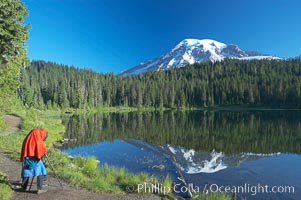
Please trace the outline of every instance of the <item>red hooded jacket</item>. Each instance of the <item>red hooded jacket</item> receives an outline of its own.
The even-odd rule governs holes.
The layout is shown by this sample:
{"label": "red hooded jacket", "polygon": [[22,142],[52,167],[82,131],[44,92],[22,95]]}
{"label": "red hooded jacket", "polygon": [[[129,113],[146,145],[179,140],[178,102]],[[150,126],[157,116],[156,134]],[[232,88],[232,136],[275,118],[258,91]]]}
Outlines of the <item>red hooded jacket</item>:
{"label": "red hooded jacket", "polygon": [[44,143],[45,138],[46,140],[47,134],[47,130],[42,128],[36,128],[32,130],[31,130],[24,140],[23,142],[20,160],[22,162],[26,156],[27,157],[32,156],[38,158],[36,159],[41,159],[46,152],[47,151],[46,146]]}

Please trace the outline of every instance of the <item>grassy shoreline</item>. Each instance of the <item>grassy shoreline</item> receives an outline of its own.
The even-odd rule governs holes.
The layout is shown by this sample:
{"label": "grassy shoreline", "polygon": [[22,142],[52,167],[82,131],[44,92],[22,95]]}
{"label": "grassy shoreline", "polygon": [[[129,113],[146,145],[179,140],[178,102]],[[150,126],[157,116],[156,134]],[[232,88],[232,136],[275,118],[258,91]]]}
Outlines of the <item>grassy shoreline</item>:
{"label": "grassy shoreline", "polygon": [[[58,140],[62,139],[65,128],[62,124],[61,117],[61,111],[46,110],[42,111],[33,109],[18,111],[18,116],[22,118],[21,130],[13,134],[3,136],[2,141],[0,144],[0,149],[11,154],[12,159],[19,160],[20,151],[23,140],[30,130],[34,127],[42,127],[47,129],[49,133],[46,142],[48,149],[47,155],[52,162],[57,174],[66,181],[78,187],[82,187],[94,192],[113,193],[125,193],[128,185],[135,185],[146,182],[159,183],[158,179],[156,177],[152,177],[145,173],[136,174],[130,173],[124,168],[116,168],[105,165],[99,168],[98,167],[98,162],[95,158],[91,157],[84,158],[84,157],[77,156],[73,158],[61,152],[60,150],[53,148],[53,144]],[[172,181],[168,175],[164,181],[160,183],[167,187],[171,187]],[[51,170],[49,167],[48,170],[51,174]],[[17,114],[14,111],[13,114]]]}
{"label": "grassy shoreline", "polygon": [[[47,154],[51,161],[59,177],[72,184],[78,187],[84,188],[91,191],[103,193],[123,193],[127,192],[127,186],[136,186],[141,183],[160,184],[165,187],[172,188],[172,179],[168,176],[163,180],[159,180],[155,177],[149,175],[145,173],[136,174],[130,173],[124,168],[116,168],[105,165],[98,167],[98,161],[92,157],[83,157],[77,156],[73,158],[61,152],[60,150],[53,148],[53,144],[58,140],[63,139],[65,128],[62,124],[62,115],[66,112],[62,110],[37,110],[32,108],[27,110],[23,109],[12,113],[22,118],[21,130],[13,134],[7,136],[3,136],[2,141],[0,144],[0,149],[10,153],[13,159],[19,160],[20,151],[23,140],[30,130],[35,127],[42,127],[47,129],[49,133],[46,143],[48,150]],[[224,195],[202,195],[198,199],[208,199],[212,200],[231,199]],[[6,183],[2,181],[4,184],[0,185],[4,187],[7,194],[5,199],[9,199],[11,192]],[[106,108],[104,112],[121,112],[122,109],[112,109]],[[83,110],[71,110],[71,112],[76,114],[83,113]],[[49,167],[48,172],[52,173]]]}
{"label": "grassy shoreline", "polygon": [[215,105],[217,106],[205,107],[186,107],[174,108],[162,107],[158,108],[152,107],[108,107],[95,108],[79,109],[64,109],[61,111],[62,113],[79,114],[84,114],[88,112],[91,113],[101,112],[105,113],[120,112],[153,112],[158,111],[156,112],[169,111],[205,111],[203,112],[212,111],[267,111],[290,110],[301,111],[301,108],[283,107],[274,107],[262,105]]}

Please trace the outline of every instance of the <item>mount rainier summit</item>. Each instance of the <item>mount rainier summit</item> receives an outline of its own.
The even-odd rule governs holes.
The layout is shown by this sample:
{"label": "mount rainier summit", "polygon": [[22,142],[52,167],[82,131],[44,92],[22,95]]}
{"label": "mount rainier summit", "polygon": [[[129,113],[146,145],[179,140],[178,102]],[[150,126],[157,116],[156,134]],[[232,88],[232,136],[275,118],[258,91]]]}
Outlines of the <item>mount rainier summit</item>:
{"label": "mount rainier summit", "polygon": [[197,62],[204,62],[209,61],[214,62],[221,61],[225,58],[239,59],[241,60],[264,59],[281,59],[278,57],[263,54],[253,51],[244,51],[240,49],[237,45],[229,44],[225,44],[214,40],[208,39],[199,40],[197,39],[185,39],[177,45],[170,51],[159,57],[149,61],[141,63],[134,67],[123,71],[119,74],[124,76],[131,75],[140,74],[149,71],[169,70],[170,69],[182,67]]}

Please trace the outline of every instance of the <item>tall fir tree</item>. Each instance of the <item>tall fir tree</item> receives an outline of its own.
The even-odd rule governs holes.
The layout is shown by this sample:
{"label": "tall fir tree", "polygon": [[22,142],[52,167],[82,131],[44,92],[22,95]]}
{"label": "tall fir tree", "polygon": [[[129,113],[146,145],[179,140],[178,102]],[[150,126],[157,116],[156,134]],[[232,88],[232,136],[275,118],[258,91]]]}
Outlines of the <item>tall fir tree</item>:
{"label": "tall fir tree", "polygon": [[5,112],[9,112],[12,105],[17,101],[16,94],[17,88],[19,87],[20,73],[20,69],[28,64],[28,62],[25,47],[25,42],[28,38],[28,32],[29,26],[24,23],[24,19],[27,15],[27,11],[25,5],[18,0],[1,0],[0,3],[0,89],[0,112],[4,112],[4,113],[0,113],[1,117],[0,121],[2,120],[2,116]]}

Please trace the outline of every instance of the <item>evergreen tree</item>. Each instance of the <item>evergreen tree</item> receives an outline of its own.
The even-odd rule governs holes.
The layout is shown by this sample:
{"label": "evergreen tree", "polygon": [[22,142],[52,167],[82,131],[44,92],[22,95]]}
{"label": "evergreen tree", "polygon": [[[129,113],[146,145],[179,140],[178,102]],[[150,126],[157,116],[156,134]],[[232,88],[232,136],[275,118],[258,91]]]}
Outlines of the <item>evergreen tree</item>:
{"label": "evergreen tree", "polygon": [[[26,66],[27,62],[26,50],[24,48],[25,42],[28,38],[28,25],[25,25],[24,21],[24,17],[27,16],[27,11],[23,3],[18,0],[1,0],[0,3],[0,89],[0,111],[9,111],[10,108],[13,102],[16,101],[16,91],[19,86],[19,79],[20,69]],[[0,113],[1,117],[3,115]]]}

